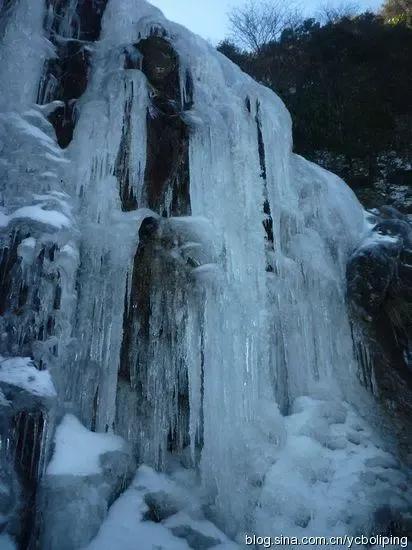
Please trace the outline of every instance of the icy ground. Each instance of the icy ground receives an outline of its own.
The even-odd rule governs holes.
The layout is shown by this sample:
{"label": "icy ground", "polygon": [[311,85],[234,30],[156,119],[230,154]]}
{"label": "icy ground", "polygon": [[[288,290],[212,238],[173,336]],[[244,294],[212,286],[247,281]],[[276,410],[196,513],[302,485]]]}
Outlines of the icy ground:
{"label": "icy ground", "polygon": [[[406,476],[397,460],[376,437],[368,424],[346,403],[339,403],[326,397],[319,399],[301,397],[296,400],[291,413],[285,420],[285,429],[288,435],[284,447],[276,449],[276,445],[262,449],[260,445],[255,448],[256,455],[267,454],[259,459],[272,464],[264,476],[253,481],[259,487],[255,494],[256,517],[245,532],[295,537],[320,536],[332,533],[336,536],[359,532],[367,532],[368,526],[379,533],[384,529],[391,509],[396,509],[408,516],[412,509],[411,480]],[[117,546],[127,550],[134,550],[138,540],[144,548],[169,550],[193,548],[235,549],[244,547],[244,533],[237,533],[236,542],[231,541],[204,516],[215,517],[206,493],[200,486],[195,472],[184,467],[176,458],[171,458],[168,475],[158,473],[146,466],[141,466],[130,488],[115,503],[94,541],[88,546],[88,550],[108,550]],[[398,496],[394,496],[394,487],[398,488]],[[253,434],[249,443],[253,446]],[[235,491],[232,498],[238,498]]]}

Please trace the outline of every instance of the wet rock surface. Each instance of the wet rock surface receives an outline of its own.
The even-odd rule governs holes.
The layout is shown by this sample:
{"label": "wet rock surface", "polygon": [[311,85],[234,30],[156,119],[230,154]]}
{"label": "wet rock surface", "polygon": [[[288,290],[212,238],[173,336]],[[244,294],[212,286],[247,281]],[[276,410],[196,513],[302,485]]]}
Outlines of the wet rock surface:
{"label": "wet rock surface", "polygon": [[375,372],[377,391],[398,428],[401,438],[401,445],[408,456],[411,451],[410,435],[412,428],[412,262],[412,226],[408,217],[392,207],[387,206],[373,212],[371,219],[373,228],[351,257],[347,271],[348,295],[355,317],[359,322],[370,343],[373,367]]}
{"label": "wet rock surface", "polygon": [[145,503],[148,507],[148,511],[144,514],[144,519],[150,521],[157,523],[159,523],[167,519],[175,514],[179,511],[179,504],[175,498],[162,491],[151,493],[147,493],[144,498]]}
{"label": "wet rock surface", "polygon": [[[0,501],[1,527],[11,533],[15,534],[22,548],[27,548],[32,532],[31,530],[35,515],[35,506],[38,482],[43,472],[45,457],[45,450],[44,439],[49,412],[55,403],[55,398],[47,395],[43,396],[32,392],[29,387],[22,387],[16,382],[11,381],[0,381],[0,394],[3,398],[0,402]],[[29,375],[28,385],[31,382]]]}

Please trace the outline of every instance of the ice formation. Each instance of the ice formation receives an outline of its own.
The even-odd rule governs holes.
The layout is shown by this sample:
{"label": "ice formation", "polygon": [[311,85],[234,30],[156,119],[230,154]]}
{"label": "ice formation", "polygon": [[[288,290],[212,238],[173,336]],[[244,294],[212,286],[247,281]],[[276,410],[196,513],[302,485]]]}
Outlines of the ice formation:
{"label": "ice formation", "polygon": [[[4,548],[14,536],[21,548],[64,549],[136,548],[136,537],[145,537],[145,548],[242,548],[245,533],[297,536],[387,532],[410,508],[407,472],[397,459],[394,440],[381,430],[384,423],[372,396],[361,385],[359,349],[368,352],[354,336],[347,309],[345,275],[348,258],[367,230],[362,208],[351,191],[338,177],[292,153],[291,120],[278,96],[252,80],[203,40],[164,18],[160,11],[142,0],[13,0],[1,7],[0,80],[8,85],[0,99],[1,278],[0,305],[0,352],[9,359],[29,356],[43,377],[51,376],[58,399],[3,413],[1,457],[14,498],[0,499]],[[123,437],[141,468],[126,493],[105,490],[109,468],[99,477],[99,448],[76,461],[90,435],[110,452]],[[42,525],[56,497],[33,504],[40,487],[57,494],[51,478],[56,468],[59,475],[89,475],[90,502],[71,504],[70,513]],[[97,497],[104,500],[89,527],[86,512]],[[79,532],[77,548],[63,534],[75,527]],[[61,488],[63,512],[72,487]],[[155,504],[148,504],[147,494],[160,493]],[[0,401],[1,411],[9,409],[7,394]],[[172,500],[170,513],[155,515]],[[117,495],[104,524],[102,515]]]}

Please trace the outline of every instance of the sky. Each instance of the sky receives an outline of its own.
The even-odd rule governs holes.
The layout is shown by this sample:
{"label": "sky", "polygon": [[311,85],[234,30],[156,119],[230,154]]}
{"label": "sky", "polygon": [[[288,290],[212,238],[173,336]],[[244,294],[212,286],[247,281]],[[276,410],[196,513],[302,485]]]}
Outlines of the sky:
{"label": "sky", "polygon": [[[216,44],[226,36],[228,35],[227,20],[227,13],[231,7],[244,4],[244,0],[148,0],[153,4],[160,8],[168,19],[175,21],[185,26],[196,33]],[[299,4],[307,16],[316,12],[321,5],[329,4],[334,5],[341,5],[343,0],[303,0],[299,0]],[[359,0],[355,2],[363,10],[371,9],[375,10],[381,6],[383,0]]]}

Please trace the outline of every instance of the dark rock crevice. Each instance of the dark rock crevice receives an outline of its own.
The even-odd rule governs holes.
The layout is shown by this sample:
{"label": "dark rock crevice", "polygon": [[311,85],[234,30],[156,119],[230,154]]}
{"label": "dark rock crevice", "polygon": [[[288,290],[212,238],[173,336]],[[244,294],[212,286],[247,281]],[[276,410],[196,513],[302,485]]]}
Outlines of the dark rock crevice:
{"label": "dark rock crevice", "polygon": [[60,35],[69,28],[71,37],[79,40],[93,42],[99,39],[101,31],[101,24],[103,16],[108,0],[76,0],[74,13],[70,14],[69,5],[70,0],[46,0],[46,5],[47,15],[45,21],[45,27],[52,35]]}
{"label": "dark rock crevice", "polygon": [[90,61],[90,43],[98,40],[101,30],[101,23],[107,0],[78,0],[70,20],[67,20],[68,12],[67,0],[47,0],[47,14],[44,24],[45,29],[56,50],[56,57],[47,61],[41,82],[38,97],[38,103],[45,104],[54,101],[60,101],[64,104],[59,106],[49,115],[49,120],[55,128],[56,136],[60,147],[65,148],[71,143],[77,118],[76,103],[86,90],[89,75]]}
{"label": "dark rock crevice", "polygon": [[14,272],[18,263],[18,259],[17,250],[22,238],[19,232],[14,232],[10,237],[9,243],[0,250],[0,316],[3,316],[6,311],[10,306],[10,299],[14,286],[13,284]]}
{"label": "dark rock crevice", "polygon": [[[257,138],[260,166],[260,176],[263,180],[263,194],[264,200],[263,211],[264,217],[263,224],[265,231],[268,250],[266,272],[274,272],[274,267],[270,259],[270,252],[273,252],[274,248],[274,244],[273,221],[269,199],[267,180],[266,155],[262,129],[260,106],[258,99],[256,102],[256,114],[255,119],[257,130]],[[246,99],[246,108],[250,113],[251,107],[249,96]]]}
{"label": "dark rock crevice", "polygon": [[[11,235],[8,245],[3,248],[0,254],[0,278],[1,282],[0,303],[0,316],[3,328],[2,348],[4,353],[10,356],[21,355],[35,358],[40,369],[43,365],[41,358],[36,355],[36,348],[39,342],[44,342],[58,331],[56,320],[61,308],[62,292],[61,274],[58,268],[54,265],[54,259],[58,249],[54,243],[43,243],[34,261],[32,270],[28,274],[24,268],[18,250],[23,239],[21,234],[17,232]],[[40,302],[40,292],[44,298],[44,303]],[[16,340],[17,331],[21,336]],[[57,354],[57,346],[53,353]]]}
{"label": "dark rock crevice", "polygon": [[189,131],[182,117],[183,110],[193,106],[193,84],[190,74],[186,72],[186,93],[183,99],[181,90],[179,60],[177,54],[171,45],[165,38],[154,35],[139,42],[137,47],[142,56],[141,67],[151,86],[151,104],[147,114],[147,160],[145,172],[144,191],[148,207],[163,216],[191,215],[190,199],[189,152]]}
{"label": "dark rock crevice", "polygon": [[[258,100],[256,103],[256,117],[255,117],[257,128],[258,148],[261,172],[260,175],[266,184],[267,177],[266,166],[266,157],[265,148],[262,130],[261,116],[260,109],[260,104]],[[267,186],[266,188],[266,195],[267,193]]]}
{"label": "dark rock crevice", "polygon": [[0,497],[0,504],[3,522],[8,532],[16,537],[19,549],[24,550],[31,547],[36,528],[36,500],[39,481],[44,472],[45,460],[49,449],[45,439],[46,426],[48,422],[49,409],[53,406],[53,397],[41,397],[11,382],[7,383],[3,381],[0,385],[1,391],[7,402],[0,402],[0,480],[7,491],[2,491]]}
{"label": "dark rock crevice", "polygon": [[[121,143],[115,169],[123,210],[133,210],[139,206],[146,206],[161,216],[166,218],[191,214],[189,163],[189,131],[181,115],[193,106],[193,82],[189,72],[184,73],[184,83],[182,92],[179,57],[162,33],[155,32],[127,50],[125,57],[125,68],[141,70],[149,81],[150,105],[146,115],[147,126],[147,150],[142,199],[142,205],[138,204],[133,194],[129,171],[129,159],[131,139],[130,119],[133,97],[126,103]],[[162,233],[162,221],[148,216],[143,222],[139,231],[139,243],[134,262],[130,284],[130,297],[125,296],[125,303],[120,366],[118,376],[118,395],[132,392],[136,418],[140,432],[150,431],[156,406],[150,389],[152,382],[149,367],[154,347],[166,344],[172,356],[173,347],[177,345],[177,335],[173,326],[175,321],[168,318],[167,303],[180,294],[185,285],[185,270],[173,260],[168,249],[172,245]],[[172,390],[168,386],[167,373],[159,373],[159,388],[163,385],[166,399],[171,403],[175,403],[179,412],[172,425],[164,426],[164,441],[160,443],[158,462],[162,462],[164,451],[182,450],[188,443],[188,386],[187,373],[181,364],[172,366],[183,371],[178,387]],[[160,323],[153,310],[159,307],[159,299],[165,309],[164,318]],[[142,449],[136,448],[137,455]]]}
{"label": "dark rock crevice", "polygon": [[[149,332],[151,311],[150,304],[150,296],[153,274],[152,269],[154,268],[153,261],[155,236],[158,229],[158,220],[149,217],[143,221],[139,231],[139,244],[135,257],[131,285],[130,301],[125,309],[123,325],[123,339],[121,353],[121,361],[119,373],[120,378],[135,385],[136,375],[134,369],[134,360],[138,365],[145,362],[140,360],[139,356],[145,357],[150,336]],[[135,342],[139,342],[139,349],[136,348]],[[138,353],[137,358],[134,351]]]}
{"label": "dark rock crevice", "polygon": [[[174,419],[168,413],[163,420],[163,440],[159,442],[160,447],[154,451],[159,456],[154,459],[158,466],[164,459],[164,451],[180,451],[189,444],[189,406],[187,369],[183,358],[179,358],[179,344],[183,337],[184,319],[180,327],[176,328],[175,312],[177,300],[180,308],[185,308],[189,268],[174,259],[171,253],[173,237],[169,232],[168,220],[147,217],[142,224],[139,233],[139,245],[136,253],[130,287],[130,296],[126,303],[123,326],[123,337],[118,386],[124,392],[126,384],[134,396],[135,410],[130,413],[136,415],[135,424],[140,426],[139,433],[145,432],[148,438],[155,420],[158,399],[163,401],[165,408],[176,411]],[[153,379],[153,357],[164,354],[168,358],[163,365],[157,366],[156,383]],[[173,377],[178,379],[177,385],[172,387],[169,381],[173,370]],[[162,392],[161,397],[154,393],[153,384],[157,386],[157,392]],[[136,441],[137,447],[136,452],[140,457],[139,441]],[[119,400],[118,408],[123,406]],[[162,352],[155,350],[162,347]]]}
{"label": "dark rock crevice", "polygon": [[20,521],[21,523],[19,531],[19,544],[21,548],[27,548],[29,544],[35,522],[36,510],[35,506],[36,502],[37,486],[42,473],[44,447],[43,436],[45,425],[45,421],[44,414],[42,410],[32,412],[24,410],[18,413],[12,420],[12,445],[14,449],[15,457],[15,469],[17,473],[24,499],[25,507],[21,510]]}
{"label": "dark rock crevice", "polygon": [[114,174],[118,182],[122,211],[126,212],[134,210],[138,208],[138,203],[134,191],[130,173],[130,161],[132,141],[131,114],[134,97],[133,82],[129,83],[131,87],[130,94],[125,103],[121,141],[115,164]]}

